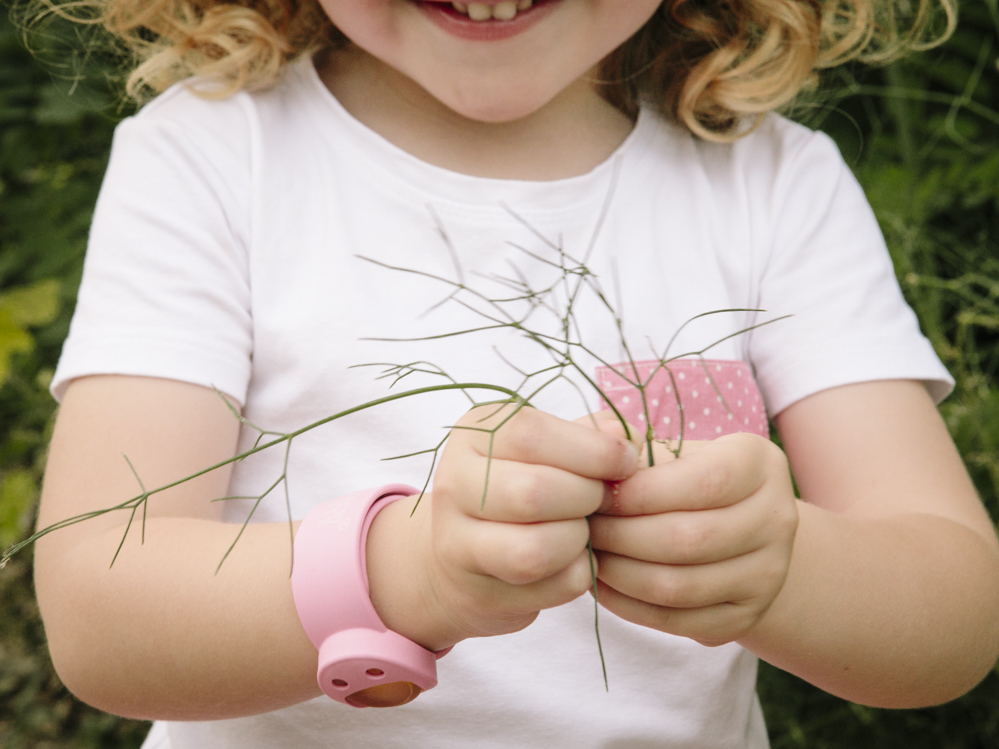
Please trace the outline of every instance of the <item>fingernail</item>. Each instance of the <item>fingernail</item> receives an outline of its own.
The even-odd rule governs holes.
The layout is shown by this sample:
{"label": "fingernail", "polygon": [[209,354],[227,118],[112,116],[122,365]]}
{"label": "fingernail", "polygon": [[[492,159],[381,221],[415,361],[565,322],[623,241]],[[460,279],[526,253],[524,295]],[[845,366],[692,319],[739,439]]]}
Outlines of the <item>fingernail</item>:
{"label": "fingernail", "polygon": [[637,469],[640,457],[640,452],[637,446],[630,442],[627,442],[627,453],[628,457],[627,468],[628,475],[636,469]]}

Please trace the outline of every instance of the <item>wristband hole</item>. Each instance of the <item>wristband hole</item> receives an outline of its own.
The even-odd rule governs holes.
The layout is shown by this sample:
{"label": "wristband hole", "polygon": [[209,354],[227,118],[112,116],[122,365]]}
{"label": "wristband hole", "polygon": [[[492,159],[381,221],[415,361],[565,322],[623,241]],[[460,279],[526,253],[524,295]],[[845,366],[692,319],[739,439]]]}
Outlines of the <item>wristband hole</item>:
{"label": "wristband hole", "polygon": [[356,707],[394,707],[403,705],[415,699],[423,690],[411,682],[405,681],[399,681],[367,688],[354,693],[345,698],[347,703]]}
{"label": "wristband hole", "polygon": [[372,677],[380,677],[384,676],[385,672],[381,669],[377,668],[371,668],[366,670],[366,674]]}
{"label": "wristband hole", "polygon": [[333,679],[332,682],[333,686],[342,689],[347,687],[348,683],[341,679]]}

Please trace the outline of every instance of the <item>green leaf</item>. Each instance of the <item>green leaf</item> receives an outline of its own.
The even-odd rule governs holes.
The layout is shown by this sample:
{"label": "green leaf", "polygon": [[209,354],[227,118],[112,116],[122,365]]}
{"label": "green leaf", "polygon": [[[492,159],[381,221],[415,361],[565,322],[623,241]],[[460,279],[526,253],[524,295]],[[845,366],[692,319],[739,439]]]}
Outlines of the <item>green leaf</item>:
{"label": "green leaf", "polygon": [[18,469],[6,473],[0,481],[0,547],[4,548],[21,539],[29,528],[33,508],[38,492],[37,481],[30,470]]}
{"label": "green leaf", "polygon": [[22,327],[47,325],[54,320],[59,310],[59,302],[60,282],[55,279],[46,279],[27,286],[19,287],[0,295],[0,315],[6,315],[17,326]]}
{"label": "green leaf", "polygon": [[11,359],[15,354],[30,352],[34,347],[34,339],[22,326],[17,323],[9,311],[0,308],[0,384],[5,382],[10,372]]}

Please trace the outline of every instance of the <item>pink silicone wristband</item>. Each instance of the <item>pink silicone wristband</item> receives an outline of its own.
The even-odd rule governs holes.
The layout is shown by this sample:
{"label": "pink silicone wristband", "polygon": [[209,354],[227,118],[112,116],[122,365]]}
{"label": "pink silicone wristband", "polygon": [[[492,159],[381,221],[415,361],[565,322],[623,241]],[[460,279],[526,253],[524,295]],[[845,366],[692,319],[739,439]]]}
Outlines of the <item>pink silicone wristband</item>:
{"label": "pink silicone wristband", "polygon": [[447,651],[436,654],[385,627],[370,601],[366,565],[366,537],[374,517],[382,508],[399,499],[416,494],[418,490],[404,484],[392,484],[360,491],[320,504],[305,517],[296,534],[291,582],[295,606],[304,629],[319,652],[317,680],[324,693],[338,702],[349,704],[348,697],[370,687],[402,681],[411,682],[424,691],[437,686],[436,660]]}

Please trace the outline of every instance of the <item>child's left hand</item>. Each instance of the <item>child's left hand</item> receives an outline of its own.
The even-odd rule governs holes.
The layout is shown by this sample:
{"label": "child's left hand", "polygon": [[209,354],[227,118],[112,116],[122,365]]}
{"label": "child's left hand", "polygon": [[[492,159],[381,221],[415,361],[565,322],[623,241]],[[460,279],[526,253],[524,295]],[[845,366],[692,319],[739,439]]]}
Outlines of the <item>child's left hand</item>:
{"label": "child's left hand", "polygon": [[[780,592],[788,572],[798,521],[798,513],[787,460],[778,446],[754,434],[732,434],[710,442],[685,441],[681,457],[677,459],[662,445],[655,445],[655,466],[640,470],[629,479],[610,486],[599,513],[590,518],[591,540],[598,559],[598,594],[601,605],[629,621],[714,646],[740,639],[752,630]],[[602,430],[615,429],[611,423],[600,420]]]}

